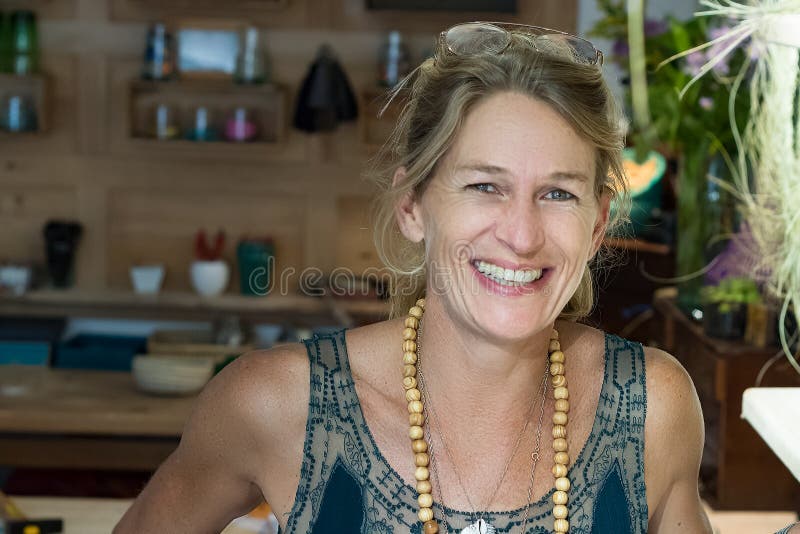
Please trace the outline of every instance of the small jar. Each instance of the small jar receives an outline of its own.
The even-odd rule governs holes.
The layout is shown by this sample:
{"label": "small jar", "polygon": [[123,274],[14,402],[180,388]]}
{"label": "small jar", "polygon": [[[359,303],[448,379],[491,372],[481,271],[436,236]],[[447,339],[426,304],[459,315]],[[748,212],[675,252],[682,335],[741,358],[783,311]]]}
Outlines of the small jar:
{"label": "small jar", "polygon": [[177,113],[175,109],[172,105],[166,103],[162,103],[155,106],[151,114],[152,120],[149,130],[150,135],[154,138],[160,140],[170,140],[177,139],[180,135],[180,128],[178,122]]}
{"label": "small jar", "polygon": [[186,129],[185,139],[192,141],[203,142],[215,141],[219,140],[219,134],[215,122],[215,118],[213,110],[206,106],[198,106],[192,110]]}
{"label": "small jar", "polygon": [[2,108],[0,108],[0,128],[9,132],[16,133],[35,132],[38,128],[38,124],[36,111],[34,106],[29,97],[24,95],[13,94],[6,97],[2,100]]}
{"label": "small jar", "polygon": [[246,142],[255,141],[259,134],[259,127],[254,115],[251,111],[244,107],[237,107],[231,111],[225,122],[224,133],[225,139],[234,142]]}

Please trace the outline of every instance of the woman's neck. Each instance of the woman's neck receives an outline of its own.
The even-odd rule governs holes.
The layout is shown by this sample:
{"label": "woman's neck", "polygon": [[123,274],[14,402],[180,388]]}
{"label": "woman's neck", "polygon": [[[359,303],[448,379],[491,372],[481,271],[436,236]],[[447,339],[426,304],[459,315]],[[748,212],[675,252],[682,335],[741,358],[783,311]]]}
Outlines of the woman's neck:
{"label": "woman's neck", "polygon": [[478,417],[501,417],[498,423],[518,421],[527,414],[533,396],[538,394],[543,374],[547,368],[548,349],[552,325],[524,340],[508,341],[492,337],[478,328],[456,322],[444,309],[441,300],[435,297],[426,299],[426,307],[421,326],[418,352],[420,359],[419,367],[422,371],[428,393],[435,398],[436,410],[441,414],[449,413],[460,419]]}

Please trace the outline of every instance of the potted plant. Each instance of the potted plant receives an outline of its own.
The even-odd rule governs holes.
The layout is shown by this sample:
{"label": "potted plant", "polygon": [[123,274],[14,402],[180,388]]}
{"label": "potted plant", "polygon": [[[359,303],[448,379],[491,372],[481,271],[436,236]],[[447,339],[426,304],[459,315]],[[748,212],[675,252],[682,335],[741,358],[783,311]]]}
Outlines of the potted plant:
{"label": "potted plant", "polygon": [[216,296],[222,293],[228,285],[230,274],[229,266],[222,257],[222,253],[225,243],[225,233],[221,230],[217,232],[212,245],[209,245],[205,231],[200,229],[195,236],[195,259],[190,266],[190,276],[193,287],[197,293],[203,296]]}
{"label": "potted plant", "polygon": [[722,280],[717,286],[706,286],[700,291],[703,305],[703,325],[705,333],[712,337],[726,339],[740,339],[744,336],[747,320],[747,312],[749,304],[761,302],[761,296],[755,282],[748,278],[731,277]]}

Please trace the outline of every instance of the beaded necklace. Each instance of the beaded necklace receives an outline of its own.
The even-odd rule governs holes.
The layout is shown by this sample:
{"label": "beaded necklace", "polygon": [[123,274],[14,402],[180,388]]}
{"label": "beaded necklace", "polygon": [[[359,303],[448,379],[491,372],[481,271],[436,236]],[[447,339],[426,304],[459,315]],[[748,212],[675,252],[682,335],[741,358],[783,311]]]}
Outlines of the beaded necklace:
{"label": "beaded necklace", "polygon": [[[409,412],[409,435],[414,454],[416,486],[419,506],[418,517],[423,524],[423,533],[428,534],[436,534],[440,531],[438,521],[434,518],[432,488],[429,467],[430,463],[429,446],[423,427],[425,419],[421,392],[417,380],[417,337],[420,320],[424,312],[425,299],[421,298],[410,308],[403,332],[403,384]],[[553,495],[553,529],[556,534],[566,534],[569,529],[567,502],[571,482],[567,476],[569,461],[566,426],[568,419],[569,404],[564,362],[566,358],[560,348],[557,331],[553,329],[548,349],[555,404],[555,412],[553,416],[553,435],[554,465],[552,471],[555,478],[555,491]]]}

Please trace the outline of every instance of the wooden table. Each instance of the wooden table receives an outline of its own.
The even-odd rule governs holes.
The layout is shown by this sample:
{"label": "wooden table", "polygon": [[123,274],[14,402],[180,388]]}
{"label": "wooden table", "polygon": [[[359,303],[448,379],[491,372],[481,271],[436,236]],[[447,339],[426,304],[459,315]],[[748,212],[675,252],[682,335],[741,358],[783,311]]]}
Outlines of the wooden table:
{"label": "wooden table", "polygon": [[[678,359],[692,377],[702,405],[706,428],[706,436],[701,473],[705,496],[715,509],[796,510],[800,499],[800,484],[746,421],[742,420],[742,396],[745,390],[755,385],[756,378],[763,365],[779,351],[776,347],[758,348],[736,341],[718,340],[705,335],[701,324],[688,318],[678,309],[673,298],[657,292],[653,303],[663,322],[663,347]],[[764,375],[761,385],[767,387],[800,386],[800,377],[783,359],[772,365]],[[769,490],[765,491],[762,481],[769,479]]]}
{"label": "wooden table", "polygon": [[[62,518],[65,524],[64,534],[109,534],[132,502],[132,500],[120,499],[55,498],[45,497],[13,497],[13,500],[28,518]],[[277,531],[245,516],[231,523],[221,534],[273,534]]]}
{"label": "wooden table", "polygon": [[119,372],[50,369],[42,367],[0,366],[0,465],[22,467],[138,470],[154,470],[177,446],[184,425],[196,397],[159,397],[146,395],[136,391],[131,373]]}

